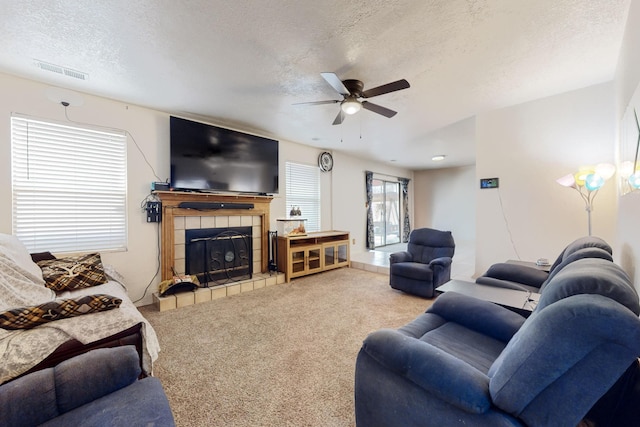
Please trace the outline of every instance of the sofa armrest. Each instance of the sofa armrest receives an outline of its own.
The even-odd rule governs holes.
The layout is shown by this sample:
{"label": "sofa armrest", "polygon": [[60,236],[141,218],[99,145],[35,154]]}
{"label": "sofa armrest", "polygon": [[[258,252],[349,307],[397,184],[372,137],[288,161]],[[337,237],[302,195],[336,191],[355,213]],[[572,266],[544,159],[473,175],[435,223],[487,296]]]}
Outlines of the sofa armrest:
{"label": "sofa armrest", "polygon": [[61,413],[65,413],[129,385],[136,381],[141,372],[138,355],[133,345],[113,348],[97,349],[65,361],[53,368],[56,387],[56,396],[58,407]]}
{"label": "sofa armrest", "polygon": [[492,277],[486,276],[480,276],[476,278],[475,283],[482,285],[495,287],[509,289],[518,290],[527,292],[531,292],[540,293],[541,289],[540,288],[527,285],[507,280],[501,279],[497,279]]}
{"label": "sofa armrest", "polygon": [[498,263],[491,266],[483,276],[491,277],[496,279],[505,280],[539,288],[549,276],[549,273],[536,268],[517,264],[503,263]]}
{"label": "sofa armrest", "polygon": [[413,259],[412,255],[407,251],[403,251],[401,252],[391,253],[389,257],[390,263],[391,264],[402,262],[411,262]]}
{"label": "sofa armrest", "polygon": [[451,265],[452,263],[452,258],[450,257],[440,257],[432,260],[429,264],[432,268],[437,267],[441,267],[445,268]]}
{"label": "sofa armrest", "polygon": [[436,314],[447,320],[461,325],[504,342],[508,342],[520,328],[526,319],[522,316],[512,311],[493,303],[454,292],[446,292],[438,297],[426,313]]}
{"label": "sofa armrest", "polygon": [[489,390],[489,378],[477,369],[429,344],[417,339],[408,337],[394,330],[382,329],[370,334],[363,343],[362,350],[378,363],[396,374],[404,377],[438,398],[467,412],[480,414],[488,411],[491,405]]}

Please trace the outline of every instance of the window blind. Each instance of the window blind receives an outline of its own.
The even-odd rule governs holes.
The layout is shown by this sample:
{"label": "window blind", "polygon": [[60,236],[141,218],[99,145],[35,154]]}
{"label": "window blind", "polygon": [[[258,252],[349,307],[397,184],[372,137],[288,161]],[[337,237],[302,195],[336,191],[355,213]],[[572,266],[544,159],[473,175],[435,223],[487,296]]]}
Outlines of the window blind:
{"label": "window blind", "polygon": [[307,219],[306,226],[306,231],[320,231],[320,174],[318,166],[312,166],[290,162],[286,162],[286,212],[289,213],[293,206],[299,207],[302,213],[301,218]]}
{"label": "window blind", "polygon": [[12,165],[12,200],[13,232],[31,252],[47,251],[56,252],[79,252],[126,249],[126,136],[124,132],[69,125],[13,115],[11,119]]}

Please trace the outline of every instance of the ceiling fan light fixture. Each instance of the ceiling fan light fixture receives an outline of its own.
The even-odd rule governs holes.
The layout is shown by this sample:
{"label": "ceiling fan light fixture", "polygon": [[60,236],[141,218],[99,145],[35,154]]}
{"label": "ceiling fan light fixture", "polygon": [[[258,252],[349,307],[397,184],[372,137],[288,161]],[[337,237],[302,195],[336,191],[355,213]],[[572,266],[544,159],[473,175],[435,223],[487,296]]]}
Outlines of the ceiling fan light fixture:
{"label": "ceiling fan light fixture", "polygon": [[356,99],[352,98],[346,98],[341,104],[341,108],[343,112],[349,115],[352,115],[358,112],[362,107],[361,103]]}

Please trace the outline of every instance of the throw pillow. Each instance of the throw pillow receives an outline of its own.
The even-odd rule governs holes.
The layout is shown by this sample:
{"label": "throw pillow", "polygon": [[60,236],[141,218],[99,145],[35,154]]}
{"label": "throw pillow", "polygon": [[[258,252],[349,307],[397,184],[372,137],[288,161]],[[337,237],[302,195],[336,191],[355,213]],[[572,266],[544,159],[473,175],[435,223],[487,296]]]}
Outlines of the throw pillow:
{"label": "throw pillow", "polygon": [[100,256],[98,253],[72,257],[68,257],[51,260],[40,261],[36,264],[41,267],[46,286],[57,292],[68,290],[83,288],[99,285],[107,282]]}
{"label": "throw pillow", "polygon": [[48,302],[37,306],[17,308],[0,313],[0,327],[4,329],[16,330],[17,329],[30,329],[45,323],[61,319],[75,317],[85,314],[111,310],[120,306],[122,300],[112,296],[101,294],[84,296],[74,299],[64,299]]}

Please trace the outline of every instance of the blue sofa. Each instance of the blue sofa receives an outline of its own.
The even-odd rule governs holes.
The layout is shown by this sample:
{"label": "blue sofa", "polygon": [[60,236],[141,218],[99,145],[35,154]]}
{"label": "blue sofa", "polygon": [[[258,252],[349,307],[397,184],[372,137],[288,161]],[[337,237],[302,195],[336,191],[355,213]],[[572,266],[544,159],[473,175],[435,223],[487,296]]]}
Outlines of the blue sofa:
{"label": "blue sofa", "polygon": [[491,286],[529,291],[539,293],[541,287],[550,280],[555,274],[574,261],[585,258],[598,258],[613,261],[611,246],[601,238],[593,236],[586,236],[577,239],[569,244],[559,255],[550,267],[548,272],[537,268],[519,264],[507,263],[495,263],[481,276],[476,279],[476,283]]}
{"label": "blue sofa", "polygon": [[439,296],[432,306],[415,320],[397,330],[384,329],[372,333],[365,340],[356,360],[355,387],[356,425],[365,427],[460,426],[573,426],[590,417],[602,417],[621,426],[630,417],[624,407],[638,408],[637,399],[630,405],[620,405],[638,386],[638,357],[640,353],[640,306],[637,295],[627,275],[614,263],[600,259],[583,259],[570,263],[544,286],[538,305],[529,319],[494,304],[451,292]]}
{"label": "blue sofa", "polygon": [[141,373],[139,358],[134,346],[125,346],[112,348],[97,349],[65,361],[54,367],[34,372],[4,384],[0,388],[0,426],[108,426],[129,427],[133,426],[162,427],[175,425],[172,412],[160,381],[155,377],[138,378]]}

